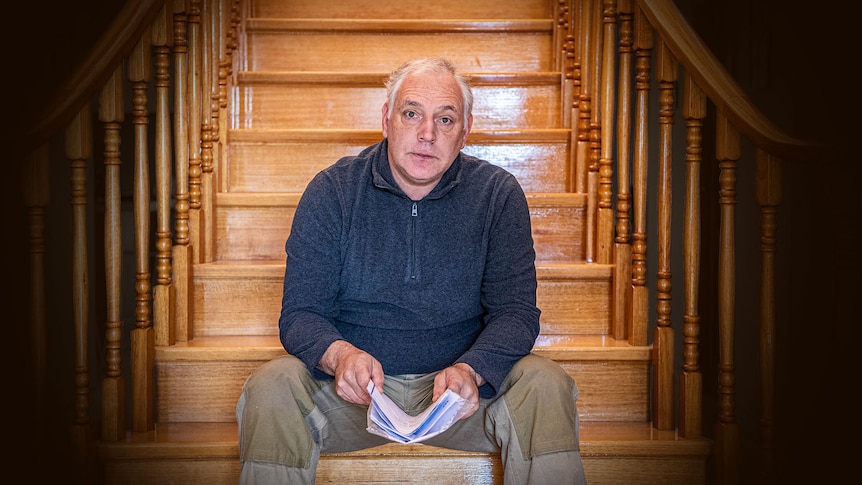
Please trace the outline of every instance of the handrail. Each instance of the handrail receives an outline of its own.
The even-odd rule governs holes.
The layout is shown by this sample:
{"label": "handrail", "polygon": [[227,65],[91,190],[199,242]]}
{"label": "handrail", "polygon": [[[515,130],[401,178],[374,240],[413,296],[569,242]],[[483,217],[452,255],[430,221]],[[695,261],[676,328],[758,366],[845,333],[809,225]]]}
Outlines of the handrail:
{"label": "handrail", "polygon": [[637,0],[643,13],[666,45],[710,99],[736,127],[740,133],[766,151],[784,159],[800,161],[810,159],[824,148],[815,143],[795,138],[786,134],[766,117],[761,110],[756,107],[711,51],[690,27],[674,2],[666,0]]}
{"label": "handrail", "polygon": [[126,4],[120,11],[85,59],[55,93],[51,93],[50,101],[44,106],[32,125],[18,126],[19,133],[11,138],[14,142],[13,153],[25,155],[46,142],[54,134],[63,129],[107,81],[123,58],[133,47],[153,21],[160,8],[165,4],[165,0],[126,0]]}

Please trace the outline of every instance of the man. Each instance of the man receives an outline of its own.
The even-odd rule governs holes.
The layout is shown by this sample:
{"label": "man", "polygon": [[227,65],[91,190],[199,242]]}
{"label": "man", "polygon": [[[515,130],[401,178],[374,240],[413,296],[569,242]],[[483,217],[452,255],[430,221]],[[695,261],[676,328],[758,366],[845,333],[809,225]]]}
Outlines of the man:
{"label": "man", "polygon": [[506,484],[546,484],[585,483],[578,444],[577,386],[556,363],[529,353],[539,332],[535,260],[528,208],[522,188],[511,174],[489,163],[461,153],[472,125],[472,91],[448,61],[434,58],[411,61],[390,74],[382,117],[384,140],[323,170],[310,182],[298,205],[286,248],[287,256],[279,330],[281,342],[289,354],[263,365],[248,378],[237,406],[242,483],[313,483],[320,453],[356,450],[384,444],[388,441],[367,431],[368,383],[383,390],[411,415],[422,411],[449,388],[470,403],[469,413],[447,430],[425,442],[431,445],[470,451],[501,452]]}

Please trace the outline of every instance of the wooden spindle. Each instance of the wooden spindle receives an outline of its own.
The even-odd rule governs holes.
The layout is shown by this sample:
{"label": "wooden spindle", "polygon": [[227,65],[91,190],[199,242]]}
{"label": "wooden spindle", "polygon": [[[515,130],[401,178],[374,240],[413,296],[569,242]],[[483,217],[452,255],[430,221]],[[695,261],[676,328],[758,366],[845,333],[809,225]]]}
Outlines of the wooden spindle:
{"label": "wooden spindle", "polygon": [[619,4],[619,57],[617,131],[617,187],[616,220],[613,256],[614,260],[612,321],[614,338],[624,340],[630,327],[632,294],[632,258],[631,235],[631,172],[630,167],[631,159],[632,66],[634,40],[633,35],[633,5],[631,0],[621,0]]}
{"label": "wooden spindle", "polygon": [[603,30],[602,40],[601,85],[601,115],[599,119],[601,130],[601,141],[597,177],[597,211],[596,262],[609,265],[612,261],[612,252],[614,236],[613,193],[613,167],[614,129],[616,109],[617,80],[616,76],[617,24],[617,0],[603,0],[601,23]]}
{"label": "wooden spindle", "polygon": [[602,23],[603,12],[600,2],[596,2],[596,6],[585,19],[592,33],[591,40],[585,47],[588,56],[595,61],[589,65],[590,75],[588,87],[590,94],[590,104],[588,130],[588,166],[586,174],[587,196],[586,230],[585,234],[586,261],[591,262],[598,262],[598,246],[599,222],[598,216],[599,202],[599,170],[601,159],[602,136],[601,127],[602,105],[602,72],[603,64],[602,59],[603,45],[602,38],[603,34]]}
{"label": "wooden spindle", "polygon": [[698,309],[700,258],[700,224],[701,220],[700,187],[700,177],[702,157],[702,136],[703,120],[706,115],[706,96],[690,75],[686,74],[684,78],[684,88],[683,115],[686,120],[687,133],[686,154],[686,194],[684,224],[684,247],[683,251],[685,312],[683,319],[683,365],[679,383],[679,408],[680,412],[679,427],[680,435],[686,438],[700,438],[702,423],[702,375],[699,368],[700,320]]}
{"label": "wooden spindle", "polygon": [[151,291],[149,263],[150,217],[150,182],[149,178],[147,89],[151,74],[150,43],[150,35],[144,35],[138,42],[129,57],[129,80],[132,85],[132,110],[135,140],[133,212],[134,216],[136,260],[135,288],[136,292],[135,327],[131,336],[132,392],[132,430],[137,431],[148,431],[153,428],[154,378],[154,333],[151,323]]}
{"label": "wooden spindle", "polygon": [[72,300],[75,347],[74,384],[74,416],[72,428],[72,447],[76,454],[75,462],[79,469],[75,474],[86,477],[90,472],[94,459],[92,448],[94,438],[90,420],[89,383],[89,308],[90,288],[87,228],[87,164],[92,155],[91,124],[90,106],[86,105],[72,120],[65,132],[65,156],[71,163],[72,255]]}
{"label": "wooden spindle", "polygon": [[176,342],[174,323],[175,299],[175,290],[172,284],[172,246],[170,220],[171,216],[171,191],[172,177],[171,130],[169,96],[170,78],[169,69],[170,65],[169,26],[168,6],[164,5],[154,21],[152,29],[152,45],[154,53],[156,109],[155,118],[155,165],[157,214],[156,221],[156,285],[153,290],[153,323],[156,345],[172,345]]}
{"label": "wooden spindle", "polygon": [[200,133],[200,187],[198,219],[199,225],[197,259],[198,263],[213,261],[213,239],[214,235],[212,230],[213,202],[213,135],[214,131],[213,120],[213,69],[214,63],[212,47],[213,43],[213,25],[212,21],[213,9],[213,0],[201,0],[200,5],[200,47],[199,51],[200,65],[200,72],[199,77],[201,96]]}
{"label": "wooden spindle", "polygon": [[185,10],[185,0],[173,0],[173,45],[175,86],[174,91],[174,130],[175,196],[175,244],[173,248],[173,282],[175,290],[174,334],[177,341],[188,341],[192,307],[191,272],[189,177],[189,110],[187,100],[189,78],[188,69],[187,18]]}
{"label": "wooden spindle", "polygon": [[639,7],[635,12],[635,90],[636,94],[635,121],[633,145],[633,219],[632,242],[632,307],[631,328],[627,329],[630,344],[640,346],[647,345],[647,338],[649,315],[649,291],[646,285],[647,235],[647,191],[648,185],[647,170],[649,157],[648,142],[649,96],[652,52],[653,48],[653,31]]}
{"label": "wooden spindle", "polygon": [[761,483],[774,483],[775,477],[773,422],[775,403],[775,349],[776,331],[775,260],[777,233],[777,207],[781,202],[781,161],[759,149],[756,158],[756,197],[761,213],[761,235],[760,240],[761,262],[760,295],[760,358],[761,422],[760,430],[761,440]]}
{"label": "wooden spindle", "polygon": [[572,192],[577,191],[577,183],[579,167],[579,146],[580,134],[579,130],[580,118],[580,63],[579,52],[577,48],[581,37],[577,22],[580,20],[581,1],[575,0],[570,3],[570,11],[567,18],[569,27],[566,41],[567,67],[565,84],[569,94],[563,100],[563,105],[568,114],[563,118],[567,121],[566,127],[570,129],[569,152],[566,190]]}
{"label": "wooden spindle", "polygon": [[101,435],[103,440],[118,441],[125,433],[125,380],[122,374],[122,279],[121,162],[121,131],[124,118],[123,89],[123,77],[122,68],[118,67],[103,88],[99,98],[99,119],[103,124],[104,138],[105,194],[104,239],[105,263],[106,319],[105,325],[106,371],[102,383],[102,424]]}
{"label": "wooden spindle", "polygon": [[[558,63],[562,73],[561,118],[563,127],[572,129],[574,89],[573,85],[574,75],[574,38],[572,34],[571,15],[571,4],[565,0],[559,0],[557,4],[557,30],[559,38],[560,59]],[[571,169],[567,176],[571,179]]]}
{"label": "wooden spindle", "polygon": [[[588,54],[580,56],[578,92],[578,115],[575,176],[575,191],[579,193],[587,193],[587,181],[589,169],[590,143],[591,99],[591,81],[592,71],[591,56]],[[592,1],[582,1],[579,13],[579,41],[576,46],[576,52],[589,53],[593,41],[592,24],[589,20],[592,15]],[[591,225],[587,223],[588,230]]]}
{"label": "wooden spindle", "polygon": [[660,41],[657,51],[656,69],[659,86],[659,138],[657,204],[658,215],[657,222],[657,257],[656,308],[657,319],[653,342],[655,354],[654,403],[654,424],[658,430],[674,429],[674,332],[671,319],[672,280],[671,267],[672,173],[672,138],[677,70],[676,62],[666,45]]}
{"label": "wooden spindle", "polygon": [[28,212],[28,227],[29,239],[28,243],[30,279],[30,320],[33,375],[32,401],[35,406],[35,416],[45,416],[47,394],[46,385],[48,377],[47,310],[46,266],[45,262],[46,242],[45,232],[47,207],[50,202],[49,154],[47,145],[42,145],[27,157],[24,178],[24,202]]}
{"label": "wooden spindle", "polygon": [[[220,64],[219,75],[219,91],[220,109],[225,110],[228,105],[228,84],[233,72],[233,55],[238,46],[237,41],[237,27],[239,19],[239,0],[223,0],[222,4],[227,4],[227,9],[229,12],[225,14],[224,7],[219,17],[222,21],[222,28],[224,35],[219,35],[220,43],[220,51],[224,53]],[[222,125],[227,126],[226,120],[223,120]],[[220,139],[224,139],[224,132]]]}
{"label": "wooden spindle", "polygon": [[720,224],[718,289],[719,349],[720,358],[719,367],[719,418],[716,428],[716,468],[720,484],[734,484],[739,482],[739,429],[735,417],[735,373],[734,350],[735,312],[735,216],[736,192],[736,165],[741,155],[739,134],[722,112],[716,115],[716,157],[720,167],[719,182]]}
{"label": "wooden spindle", "polygon": [[[241,7],[240,9],[241,0],[232,0],[231,3],[230,23],[229,34],[227,45],[229,60],[227,64],[228,72],[228,77],[233,77],[235,73],[234,67],[235,59],[235,55],[239,50],[239,28],[241,20]],[[222,108],[227,108],[228,104],[227,95],[222,100]]]}
{"label": "wooden spindle", "polygon": [[188,178],[189,192],[189,229],[191,252],[191,263],[202,261],[202,256],[200,235],[202,230],[201,225],[201,191],[202,159],[201,144],[203,93],[202,80],[203,76],[202,72],[201,23],[201,0],[190,0],[187,21],[188,51],[188,67],[187,90],[189,111],[188,136],[189,158]]}
{"label": "wooden spindle", "polygon": [[553,64],[558,71],[565,72],[566,55],[565,46],[565,41],[568,29],[567,28],[568,24],[567,19],[568,12],[566,0],[558,0],[553,3],[553,17],[555,20],[555,25],[552,34],[552,43],[554,55]]}

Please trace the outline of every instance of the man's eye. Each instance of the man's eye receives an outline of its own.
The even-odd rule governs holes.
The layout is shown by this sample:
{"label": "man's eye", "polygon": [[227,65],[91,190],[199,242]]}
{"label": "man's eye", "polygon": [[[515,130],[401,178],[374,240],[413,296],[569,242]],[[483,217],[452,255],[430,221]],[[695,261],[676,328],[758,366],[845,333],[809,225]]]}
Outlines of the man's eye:
{"label": "man's eye", "polygon": [[446,125],[453,123],[453,121],[451,118],[447,117],[444,117],[440,119],[440,122]]}
{"label": "man's eye", "polygon": [[409,119],[412,119],[417,117],[418,116],[416,112],[414,111],[406,111],[404,114],[405,117]]}

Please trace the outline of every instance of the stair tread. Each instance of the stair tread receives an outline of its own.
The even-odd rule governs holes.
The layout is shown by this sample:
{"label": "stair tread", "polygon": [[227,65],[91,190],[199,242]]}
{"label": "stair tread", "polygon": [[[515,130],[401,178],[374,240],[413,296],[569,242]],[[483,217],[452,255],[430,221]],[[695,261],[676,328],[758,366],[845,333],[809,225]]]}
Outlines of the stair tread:
{"label": "stair tread", "polygon": [[553,14],[553,8],[547,0],[511,1],[501,2],[497,0],[473,0],[467,3],[461,0],[437,2],[430,3],[426,1],[412,0],[400,0],[396,2],[381,2],[373,0],[360,0],[340,1],[336,10],[331,3],[323,2],[293,1],[286,0],[257,0],[253,3],[254,9],[252,15],[257,18],[400,18],[408,17],[428,19],[437,18],[480,18],[484,19],[521,18],[550,18]]}
{"label": "stair tread", "polygon": [[549,32],[553,27],[553,20],[549,19],[383,19],[323,19],[307,18],[303,19],[283,18],[248,18],[245,23],[248,32],[296,31],[351,32],[422,32],[486,32],[490,33],[535,32]]}
{"label": "stair tread", "polygon": [[[242,275],[248,275],[283,278],[285,260],[223,260],[196,264],[194,271],[195,277],[221,278],[225,277],[232,278]],[[602,279],[611,277],[613,265],[588,262],[575,262],[573,263],[537,263],[536,267],[539,279],[569,278],[575,277],[593,279]]]}
{"label": "stair tread", "polygon": [[[216,195],[219,206],[259,206],[263,205],[272,206],[288,205],[293,206],[297,204],[303,192],[221,192]],[[526,192],[526,197],[531,207],[537,204],[544,205],[585,205],[587,196],[583,193],[567,192]]]}
{"label": "stair tread", "polygon": [[[343,143],[356,141],[363,142],[371,142],[378,141],[382,136],[381,129],[301,129],[279,128],[243,128],[228,130],[228,136],[231,143],[272,143],[301,141],[306,142],[338,142]],[[567,141],[571,135],[571,128],[527,128],[514,130],[471,130],[467,144],[479,142],[532,142]]]}
{"label": "stair tread", "polygon": [[[381,87],[388,76],[388,72],[315,71],[292,71],[259,70],[255,71],[242,71],[236,74],[239,85],[258,84],[316,84]],[[557,71],[540,72],[536,71],[524,72],[466,72],[462,74],[471,82],[472,87],[490,85],[556,85],[560,83],[561,72]]]}
{"label": "stair tread", "polygon": [[[156,361],[161,362],[197,361],[212,360],[269,360],[285,353],[277,335],[218,335],[198,337],[186,342],[178,342],[172,346],[156,346]],[[554,359],[567,355],[569,359],[575,357],[579,360],[615,360],[620,361],[645,360],[649,358],[650,347],[644,346],[634,346],[623,340],[617,340],[606,335],[540,335],[537,339],[534,348],[535,353]]]}
{"label": "stair tread", "polygon": [[[102,457],[108,459],[174,457],[199,457],[204,450],[208,457],[238,457],[236,423],[159,423],[152,432],[129,432],[124,439],[116,442],[100,442]],[[581,422],[580,427],[581,456],[620,454],[636,452],[644,456],[672,453],[676,455],[704,455],[710,452],[710,439],[683,439],[673,430],[664,431],[654,429],[650,422]],[[419,456],[436,455],[454,457],[486,456],[490,453],[467,452],[440,448],[422,444],[407,445],[392,443],[360,451],[330,454],[334,456],[380,456],[391,455],[406,456],[415,455]]]}

